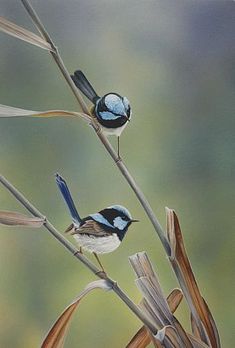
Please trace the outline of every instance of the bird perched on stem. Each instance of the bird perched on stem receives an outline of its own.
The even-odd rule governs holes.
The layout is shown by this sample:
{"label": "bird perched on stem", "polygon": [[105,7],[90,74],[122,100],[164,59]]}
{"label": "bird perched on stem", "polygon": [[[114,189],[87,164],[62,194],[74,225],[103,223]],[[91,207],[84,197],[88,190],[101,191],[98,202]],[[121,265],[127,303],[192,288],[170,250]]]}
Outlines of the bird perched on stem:
{"label": "bird perched on stem", "polygon": [[91,214],[84,218],[81,218],[76,208],[70,192],[66,182],[59,174],[56,174],[56,182],[72,216],[72,224],[67,228],[66,232],[71,232],[80,247],[80,252],[83,248],[92,253],[93,253],[102,269],[104,272],[104,269],[97,255],[97,254],[108,253],[112,252],[120,245],[130,225],[134,222],[139,221],[132,218],[128,210],[124,207],[120,205],[113,205],[102,210],[97,213]]}
{"label": "bird perched on stem", "polygon": [[92,114],[95,116],[103,131],[107,135],[116,135],[118,138],[118,157],[120,157],[120,142],[119,138],[122,132],[131,118],[131,109],[130,104],[127,98],[123,97],[118,94],[113,92],[106,94],[102,97],[98,96],[94,89],[81,70],[77,70],[71,76],[77,88],[93,103]]}

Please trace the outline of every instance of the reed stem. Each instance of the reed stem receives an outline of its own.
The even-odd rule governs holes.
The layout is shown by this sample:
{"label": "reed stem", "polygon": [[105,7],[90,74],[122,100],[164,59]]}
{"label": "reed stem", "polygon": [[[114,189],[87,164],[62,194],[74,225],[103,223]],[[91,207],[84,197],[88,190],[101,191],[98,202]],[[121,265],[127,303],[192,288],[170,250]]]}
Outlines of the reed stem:
{"label": "reed stem", "polygon": [[122,159],[118,155],[115,151],[105,135],[101,131],[100,127],[96,121],[92,116],[88,107],[84,101],[79,91],[73,82],[67,69],[61,57],[57,48],[37,14],[28,0],[21,0],[22,3],[32,20],[34,24],[45,40],[50,43],[54,50],[50,52],[76,98],[83,112],[90,116],[91,121],[90,123],[95,132],[107,151],[130,186],[136,195],[137,198],[141,204],[153,226],[159,237],[168,256],[170,256],[170,247],[164,231],[156,216],[147,199],[128,170]]}

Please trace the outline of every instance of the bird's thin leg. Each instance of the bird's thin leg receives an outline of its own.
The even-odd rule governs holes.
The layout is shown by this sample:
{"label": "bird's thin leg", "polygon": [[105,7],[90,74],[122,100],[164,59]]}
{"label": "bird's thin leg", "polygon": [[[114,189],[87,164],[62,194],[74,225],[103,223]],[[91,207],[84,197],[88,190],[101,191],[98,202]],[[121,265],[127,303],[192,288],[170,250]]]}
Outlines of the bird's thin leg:
{"label": "bird's thin leg", "polygon": [[120,158],[120,138],[118,135],[118,158]]}
{"label": "bird's thin leg", "polygon": [[94,251],[93,253],[95,257],[103,272],[106,273],[101,262],[98,257],[98,256]]}
{"label": "bird's thin leg", "polygon": [[79,250],[79,251],[82,255],[83,254],[82,247],[80,245]]}

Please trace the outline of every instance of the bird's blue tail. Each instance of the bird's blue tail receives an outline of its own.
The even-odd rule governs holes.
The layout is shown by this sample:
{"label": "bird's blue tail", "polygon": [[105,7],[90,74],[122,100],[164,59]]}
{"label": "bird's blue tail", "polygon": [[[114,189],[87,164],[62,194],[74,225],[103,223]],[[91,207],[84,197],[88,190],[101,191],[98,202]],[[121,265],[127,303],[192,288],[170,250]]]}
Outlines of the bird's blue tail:
{"label": "bird's blue tail", "polygon": [[58,173],[54,176],[56,176],[56,182],[61,193],[69,209],[74,224],[80,224],[81,220],[81,218],[76,208],[70,192],[66,182]]}

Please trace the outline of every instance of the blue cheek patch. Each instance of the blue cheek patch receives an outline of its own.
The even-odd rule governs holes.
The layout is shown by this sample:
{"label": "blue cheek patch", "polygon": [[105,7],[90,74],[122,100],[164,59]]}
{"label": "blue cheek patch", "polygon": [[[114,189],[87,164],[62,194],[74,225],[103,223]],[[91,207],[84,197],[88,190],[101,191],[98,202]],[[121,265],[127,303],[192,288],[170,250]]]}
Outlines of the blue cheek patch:
{"label": "blue cheek patch", "polygon": [[122,230],[126,228],[128,223],[129,222],[125,221],[120,217],[116,217],[113,221],[115,227],[119,229],[120,230]]}
{"label": "blue cheek patch", "polygon": [[115,228],[108,222],[108,220],[103,217],[104,216],[99,213],[94,213],[96,214],[90,214],[90,215],[95,221],[107,226],[111,228]]}
{"label": "blue cheek patch", "polygon": [[115,120],[121,117],[118,115],[113,114],[112,112],[104,111],[103,112],[99,112],[100,117],[104,120]]}

